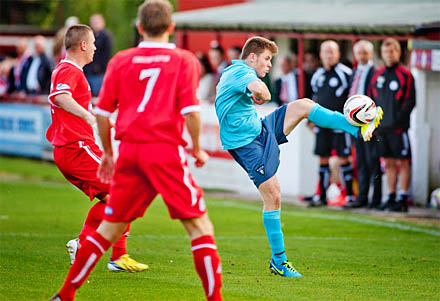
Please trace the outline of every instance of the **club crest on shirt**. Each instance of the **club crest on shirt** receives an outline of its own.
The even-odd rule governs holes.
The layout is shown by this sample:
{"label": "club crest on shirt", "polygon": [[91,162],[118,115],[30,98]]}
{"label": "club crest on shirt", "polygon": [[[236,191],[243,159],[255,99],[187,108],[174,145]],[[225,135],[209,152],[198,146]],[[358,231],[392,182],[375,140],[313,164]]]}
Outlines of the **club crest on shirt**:
{"label": "club crest on shirt", "polygon": [[262,165],[256,169],[256,173],[257,172],[262,175],[264,175],[265,174],[264,169],[264,164]]}
{"label": "club crest on shirt", "polygon": [[389,88],[391,91],[395,91],[398,90],[399,85],[397,81],[394,80],[389,83]]}
{"label": "club crest on shirt", "polygon": [[72,88],[67,84],[59,83],[56,87],[57,90],[61,90],[70,89]]}
{"label": "club crest on shirt", "polygon": [[339,82],[337,78],[335,77],[333,77],[329,79],[329,83],[330,87],[334,88],[337,87]]}

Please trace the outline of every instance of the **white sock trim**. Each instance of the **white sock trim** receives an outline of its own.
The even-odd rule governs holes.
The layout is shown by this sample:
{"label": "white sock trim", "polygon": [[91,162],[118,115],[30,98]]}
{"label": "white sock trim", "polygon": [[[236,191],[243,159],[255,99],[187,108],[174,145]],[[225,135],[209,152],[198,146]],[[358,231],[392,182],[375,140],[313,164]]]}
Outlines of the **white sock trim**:
{"label": "white sock trim", "polygon": [[216,250],[217,248],[218,247],[214,244],[201,244],[194,246],[190,249],[193,251],[204,248],[210,248]]}
{"label": "white sock trim", "polygon": [[97,258],[98,256],[94,253],[92,253],[86,262],[84,266],[81,270],[79,274],[70,282],[73,284],[79,282],[85,275]]}
{"label": "white sock trim", "polygon": [[204,259],[205,268],[208,280],[208,292],[207,297],[211,297],[212,296],[215,285],[215,279],[213,271],[211,256],[205,256]]}

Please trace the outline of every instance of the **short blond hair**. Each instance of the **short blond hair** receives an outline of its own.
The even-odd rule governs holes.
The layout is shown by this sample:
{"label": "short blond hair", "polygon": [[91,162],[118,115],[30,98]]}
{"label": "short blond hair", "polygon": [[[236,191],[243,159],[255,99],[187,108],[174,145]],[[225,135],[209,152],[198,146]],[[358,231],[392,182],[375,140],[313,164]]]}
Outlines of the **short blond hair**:
{"label": "short blond hair", "polygon": [[93,32],[91,28],[89,26],[81,24],[77,24],[69,27],[66,32],[64,39],[64,44],[66,51],[74,47],[75,47],[79,46],[81,42],[86,40],[88,38],[89,32]]}
{"label": "short blond hair", "polygon": [[262,53],[267,49],[274,55],[278,52],[278,48],[275,42],[269,40],[263,37],[258,36],[254,36],[254,37],[249,38],[246,42],[243,48],[240,58],[243,60],[247,58],[251,53],[254,53],[258,55]]}

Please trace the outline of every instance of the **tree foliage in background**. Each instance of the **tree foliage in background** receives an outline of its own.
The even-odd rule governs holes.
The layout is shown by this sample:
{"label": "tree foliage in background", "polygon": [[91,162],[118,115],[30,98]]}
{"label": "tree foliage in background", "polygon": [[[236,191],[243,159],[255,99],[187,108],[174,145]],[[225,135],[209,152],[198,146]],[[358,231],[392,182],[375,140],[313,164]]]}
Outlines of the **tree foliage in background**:
{"label": "tree foliage in background", "polygon": [[[144,0],[53,0],[42,0],[39,11],[34,12],[35,19],[31,20],[34,25],[38,25],[44,28],[61,28],[64,24],[64,20],[70,16],[77,16],[82,24],[89,24],[89,19],[92,14],[96,13],[100,13],[105,17],[107,29],[112,32],[114,39],[114,43],[113,52],[133,46],[135,35],[135,22],[138,6],[144,2]],[[170,0],[175,10],[177,0]]]}

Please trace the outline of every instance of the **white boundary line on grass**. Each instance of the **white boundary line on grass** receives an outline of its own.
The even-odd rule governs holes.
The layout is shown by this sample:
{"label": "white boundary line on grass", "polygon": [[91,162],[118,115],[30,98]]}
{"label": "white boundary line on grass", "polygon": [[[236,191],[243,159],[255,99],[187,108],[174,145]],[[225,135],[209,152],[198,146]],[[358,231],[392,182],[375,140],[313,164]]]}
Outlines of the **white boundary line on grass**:
{"label": "white boundary line on grass", "polygon": [[[406,225],[364,218],[356,217],[344,217],[336,215],[330,215],[315,213],[307,213],[287,211],[283,211],[282,214],[287,215],[302,217],[308,217],[313,218],[333,220],[350,221],[355,223],[366,224],[385,227],[402,230],[417,232],[428,234],[440,237],[440,231],[413,226]],[[262,209],[251,205],[245,204],[240,204],[230,201],[224,201],[220,202],[214,202],[209,205],[214,206],[219,205],[225,207],[229,207],[249,210],[258,211],[262,211]]]}
{"label": "white boundary line on grass", "polygon": [[[355,237],[333,236],[320,237],[316,236],[287,235],[284,239],[287,240],[309,240],[332,241],[355,241],[359,240],[366,241],[376,241],[380,238],[365,238]],[[41,238],[43,239],[52,238],[60,238],[69,239],[75,237],[75,234],[65,234],[35,233],[27,233],[5,232],[0,234],[0,238],[5,237]],[[163,235],[141,234],[130,234],[130,239],[172,240],[189,240],[188,236],[184,234],[180,235]],[[224,235],[215,235],[216,240],[241,240],[245,239],[262,240],[267,240],[267,235],[230,235],[232,236]],[[404,239],[394,238],[389,239],[392,241],[399,241],[403,240],[408,241],[438,241],[438,239],[433,237],[431,238],[422,237],[420,238],[408,238]]]}

